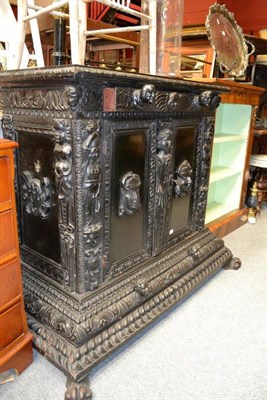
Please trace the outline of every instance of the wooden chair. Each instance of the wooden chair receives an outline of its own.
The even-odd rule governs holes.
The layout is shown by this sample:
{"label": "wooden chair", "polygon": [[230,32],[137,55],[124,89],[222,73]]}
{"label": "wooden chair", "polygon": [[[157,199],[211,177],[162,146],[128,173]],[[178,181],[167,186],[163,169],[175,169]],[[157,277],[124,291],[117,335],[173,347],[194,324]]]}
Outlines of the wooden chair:
{"label": "wooden chair", "polygon": [[0,13],[0,42],[4,43],[4,46],[1,46],[0,51],[0,61],[4,69],[8,69],[9,70],[18,68],[19,64],[21,68],[26,68],[30,59],[36,56],[30,55],[24,42],[24,39],[20,44],[20,63],[18,64],[18,53],[17,55],[18,45],[17,38],[19,37],[18,24],[11,7],[9,0],[1,0]]}
{"label": "wooden chair", "polygon": [[[147,24],[136,26],[96,30],[87,30],[87,16],[86,3],[93,0],[59,0],[52,2],[49,6],[43,7],[39,7],[34,4],[34,0],[18,0],[18,35],[19,39],[17,45],[17,61],[16,68],[20,68],[25,39],[26,29],[26,22],[35,20],[40,16],[47,13],[64,18],[69,18],[70,32],[71,56],[71,63],[83,65],[85,61],[86,39],[89,35],[116,33],[123,32],[149,30],[150,66],[150,73],[155,74],[156,62],[156,0],[150,0],[149,5],[149,9],[147,14],[139,12],[131,8],[130,0],[96,0],[101,3],[147,21]],[[41,44],[38,39],[39,35],[37,20],[35,24],[31,26],[34,47],[36,54],[37,65],[41,67],[43,62],[39,53],[41,50]],[[68,6],[69,10],[69,14],[59,11],[63,6]]]}

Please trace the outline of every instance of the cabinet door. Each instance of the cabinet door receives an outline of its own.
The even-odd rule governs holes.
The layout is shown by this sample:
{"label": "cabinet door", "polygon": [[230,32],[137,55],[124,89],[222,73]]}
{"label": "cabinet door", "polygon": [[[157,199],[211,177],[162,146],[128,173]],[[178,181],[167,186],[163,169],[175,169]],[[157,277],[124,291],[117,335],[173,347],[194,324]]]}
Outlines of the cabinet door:
{"label": "cabinet door", "polygon": [[111,276],[115,275],[147,258],[151,253],[151,245],[152,235],[155,164],[152,160],[155,156],[155,145],[156,129],[155,124],[144,121],[130,122],[106,122],[105,133],[105,145],[106,149],[105,164],[105,204],[106,228],[105,243],[107,263]]}
{"label": "cabinet door", "polygon": [[159,254],[174,241],[178,241],[180,237],[184,237],[186,233],[189,229],[192,203],[192,196],[195,166],[196,140],[196,130],[197,122],[195,125],[180,121],[160,121],[158,129],[157,140],[156,167],[155,200],[154,225],[153,232],[153,255]]}

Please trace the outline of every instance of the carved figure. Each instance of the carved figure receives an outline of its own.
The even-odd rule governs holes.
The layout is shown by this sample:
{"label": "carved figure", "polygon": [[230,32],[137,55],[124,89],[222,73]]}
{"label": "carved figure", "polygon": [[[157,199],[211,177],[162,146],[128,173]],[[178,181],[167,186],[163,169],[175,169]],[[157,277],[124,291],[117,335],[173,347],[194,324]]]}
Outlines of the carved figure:
{"label": "carved figure", "polygon": [[156,180],[155,203],[155,223],[157,227],[154,231],[154,254],[159,254],[163,250],[164,240],[164,234],[163,230],[167,223],[166,223],[168,211],[169,199],[171,195],[171,191],[172,189],[171,184],[172,180],[171,161],[171,151],[172,147],[171,140],[171,130],[168,128],[164,128],[159,131],[157,139],[157,145],[156,166]]}
{"label": "carved figure", "polygon": [[215,109],[219,106],[220,102],[220,97],[217,95],[213,95],[215,94],[211,91],[209,90],[201,92],[199,95],[194,96],[193,103],[192,102],[193,107],[197,108],[204,107],[208,108]]}
{"label": "carved figure", "polygon": [[77,111],[77,109],[79,105],[80,99],[82,95],[81,89],[75,86],[69,86],[67,87],[68,103],[69,105],[73,111]]}
{"label": "carved figure", "polygon": [[83,181],[84,203],[85,220],[87,226],[91,224],[94,219],[95,215],[100,212],[100,204],[99,197],[101,186],[100,177],[101,179],[101,168],[99,158],[100,149],[99,136],[99,132],[98,128],[97,123],[93,121],[89,121],[86,127],[87,136],[82,145],[83,153],[83,163],[82,167]]}
{"label": "carved figure", "polygon": [[181,198],[185,196],[191,190],[192,186],[192,178],[191,180],[192,174],[192,170],[191,166],[187,160],[184,160],[179,166],[176,171],[175,175],[176,175],[175,179],[173,179],[174,184],[174,193],[175,197],[179,197]]}
{"label": "carved figure", "polygon": [[118,214],[120,218],[123,214],[130,215],[134,214],[141,206],[140,197],[140,192],[141,180],[139,175],[135,173],[131,171],[122,176],[120,180],[120,196]]}
{"label": "carved figure", "polygon": [[26,212],[35,216],[38,216],[44,219],[48,218],[51,212],[52,208],[52,200],[53,190],[49,178],[45,177],[40,180],[32,177],[31,173],[28,171],[24,171],[21,176],[21,188],[22,202],[25,207]]}
{"label": "carved figure", "polygon": [[155,102],[156,90],[154,86],[155,85],[147,84],[140,89],[135,90],[133,94],[133,100],[134,106],[138,106],[141,107],[146,103],[152,104]]}
{"label": "carved figure", "polygon": [[157,142],[157,148],[158,152],[156,158],[156,202],[157,206],[161,208],[165,208],[167,201],[168,193],[170,188],[171,170],[170,162],[171,160],[171,156],[170,152],[171,148],[171,142],[170,138],[171,134],[171,130],[169,128],[165,128],[159,131]]}

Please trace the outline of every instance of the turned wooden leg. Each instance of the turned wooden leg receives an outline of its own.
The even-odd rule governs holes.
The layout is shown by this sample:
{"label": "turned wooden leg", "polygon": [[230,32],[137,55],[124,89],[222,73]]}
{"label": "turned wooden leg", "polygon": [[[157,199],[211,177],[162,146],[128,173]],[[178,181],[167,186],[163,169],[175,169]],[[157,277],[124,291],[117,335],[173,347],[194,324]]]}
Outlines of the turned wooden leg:
{"label": "turned wooden leg", "polygon": [[89,386],[89,381],[88,376],[81,381],[79,382],[72,381],[72,380],[68,378],[66,384],[67,389],[65,393],[65,400],[91,400],[92,398],[92,392]]}
{"label": "turned wooden leg", "polygon": [[238,257],[234,257],[230,262],[230,263],[225,266],[224,265],[224,269],[229,270],[227,269],[238,270],[241,266],[241,261]]}

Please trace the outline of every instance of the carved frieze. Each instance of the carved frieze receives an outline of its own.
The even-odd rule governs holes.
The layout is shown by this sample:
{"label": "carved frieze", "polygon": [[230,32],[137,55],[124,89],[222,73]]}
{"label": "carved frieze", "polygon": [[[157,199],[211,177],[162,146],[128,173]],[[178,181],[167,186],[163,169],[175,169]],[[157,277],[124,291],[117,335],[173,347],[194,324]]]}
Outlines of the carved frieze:
{"label": "carved frieze", "polygon": [[1,97],[3,104],[3,109],[28,109],[33,111],[40,110],[46,110],[54,112],[71,111],[80,113],[85,116],[89,111],[101,111],[102,107],[102,97],[100,92],[94,86],[82,86],[70,85],[63,88],[65,89],[11,89],[5,92],[5,96]]}
{"label": "carved frieze", "polygon": [[102,106],[103,102],[102,95],[101,91],[94,86],[90,85],[90,87],[86,86],[78,86],[66,86],[65,91],[66,99],[67,103],[71,110],[75,112],[80,113],[84,116],[87,116],[90,111],[102,111]]}
{"label": "carved frieze", "polygon": [[140,89],[121,88],[119,87],[115,89],[115,111],[128,111],[141,110],[147,112],[155,111],[159,112],[182,112],[189,111],[192,107],[194,97],[192,94],[184,93],[157,91],[154,85],[146,84]]}

